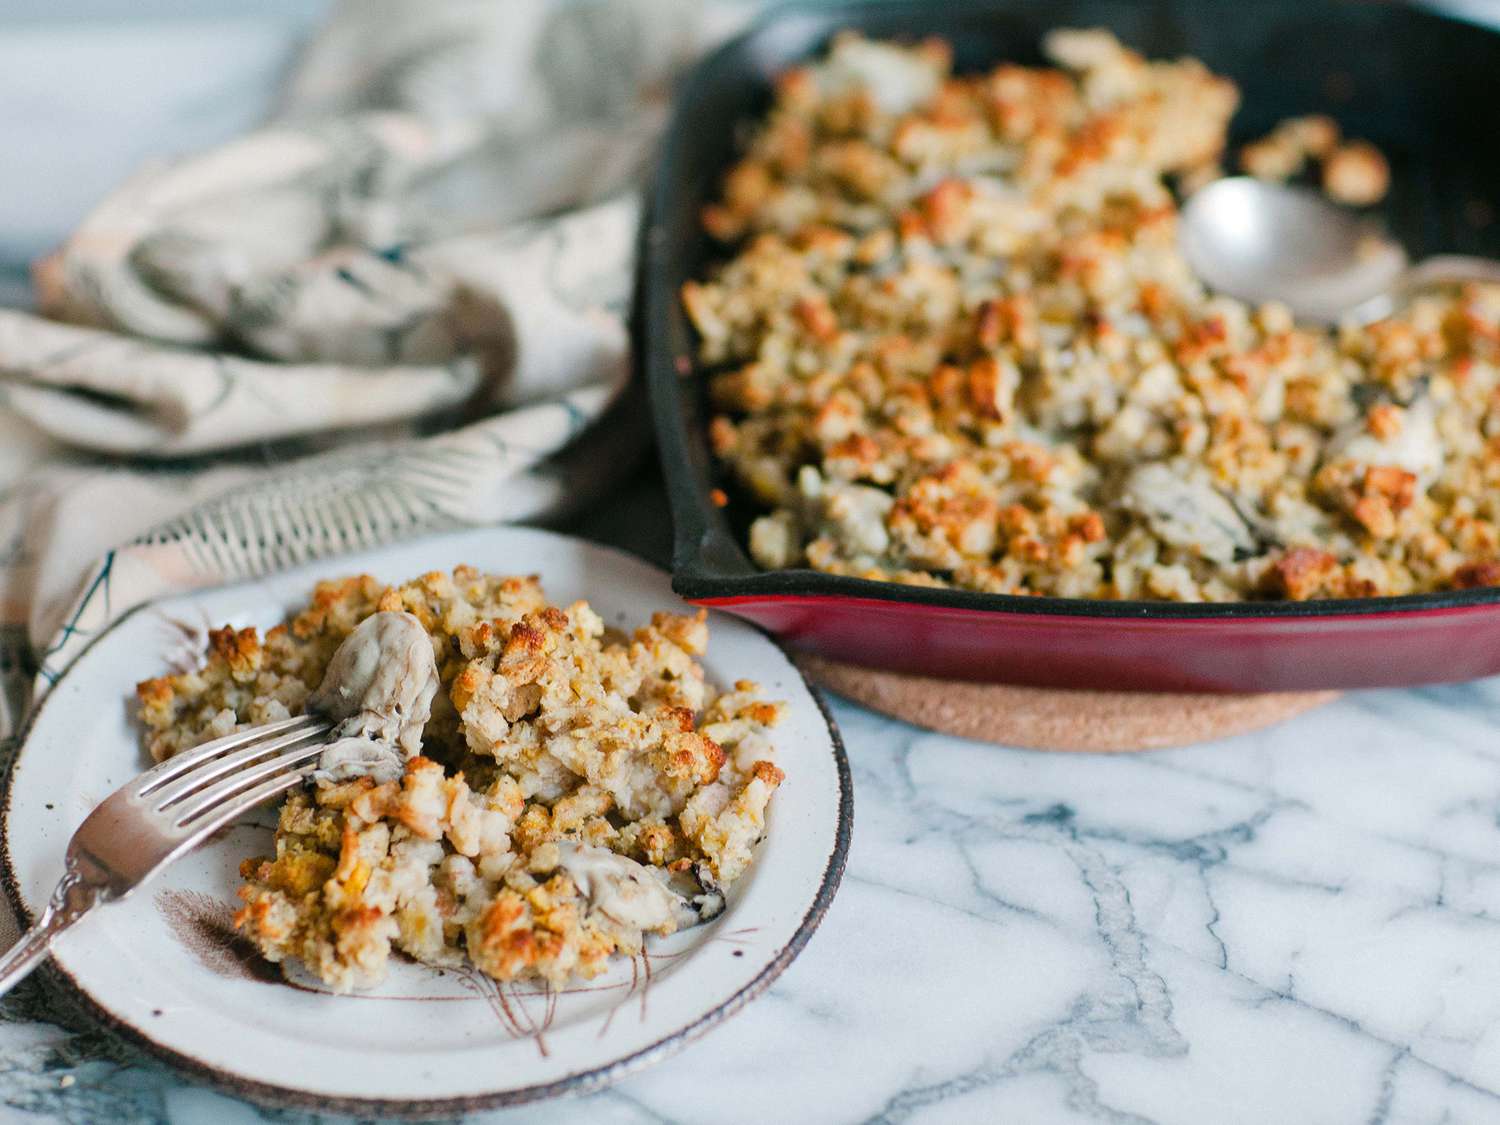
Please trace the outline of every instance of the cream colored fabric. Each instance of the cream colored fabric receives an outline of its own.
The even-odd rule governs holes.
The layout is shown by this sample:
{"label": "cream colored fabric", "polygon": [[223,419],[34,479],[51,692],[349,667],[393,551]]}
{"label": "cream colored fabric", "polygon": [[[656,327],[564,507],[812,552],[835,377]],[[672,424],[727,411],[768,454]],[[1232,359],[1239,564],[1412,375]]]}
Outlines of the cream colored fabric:
{"label": "cream colored fabric", "polygon": [[740,21],[739,9],[684,0],[346,0],[306,52],[269,124],[213,151],[159,160],[120,185],[36,271],[37,310],[0,310],[0,683],[0,739],[21,722],[23,657],[40,662],[40,691],[119,614],[160,595],[244,579],[308,560],[453,526],[534,518],[582,501],[645,441],[639,426],[615,411],[628,382],[627,311],[638,217],[637,191],[677,72]]}

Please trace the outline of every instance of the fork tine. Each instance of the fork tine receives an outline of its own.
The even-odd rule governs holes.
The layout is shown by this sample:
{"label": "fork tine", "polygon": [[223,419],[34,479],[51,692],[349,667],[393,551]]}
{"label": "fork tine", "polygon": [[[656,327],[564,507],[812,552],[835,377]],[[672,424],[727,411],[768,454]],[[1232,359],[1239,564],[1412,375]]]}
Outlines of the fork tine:
{"label": "fork tine", "polygon": [[324,749],[322,740],[289,748],[266,760],[237,771],[203,789],[194,792],[172,808],[158,809],[158,814],[168,816],[176,828],[192,828],[194,820],[235,798],[268,779],[279,780],[294,773],[298,767],[305,765],[310,769]]}
{"label": "fork tine", "polygon": [[203,762],[199,767],[178,775],[165,785],[146,789],[139,795],[151,797],[151,805],[160,810],[164,810],[202,789],[216,779],[247,766],[255,761],[313,741],[320,743],[326,738],[328,725],[324,724],[259,742],[217,758]]}
{"label": "fork tine", "polygon": [[245,813],[303,782],[312,769],[314,763],[308,762],[301,767],[276,775],[247,791],[231,795],[219,804],[206,808],[191,823],[178,825],[189,834],[188,841],[189,846]]}
{"label": "fork tine", "polygon": [[325,721],[316,716],[304,715],[234,733],[200,745],[158,764],[140,776],[135,783],[135,793],[145,795],[202,762],[217,755],[263,741],[268,738],[322,725]]}

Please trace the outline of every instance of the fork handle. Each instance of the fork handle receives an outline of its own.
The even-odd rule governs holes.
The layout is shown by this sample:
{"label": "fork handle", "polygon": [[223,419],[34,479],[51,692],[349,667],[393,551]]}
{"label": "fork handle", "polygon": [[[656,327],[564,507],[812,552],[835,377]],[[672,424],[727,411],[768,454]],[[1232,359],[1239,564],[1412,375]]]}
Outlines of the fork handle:
{"label": "fork handle", "polygon": [[92,910],[103,899],[102,888],[87,881],[75,870],[69,870],[59,883],[42,914],[11,948],[0,956],[0,997],[7,993],[47,957],[52,941]]}

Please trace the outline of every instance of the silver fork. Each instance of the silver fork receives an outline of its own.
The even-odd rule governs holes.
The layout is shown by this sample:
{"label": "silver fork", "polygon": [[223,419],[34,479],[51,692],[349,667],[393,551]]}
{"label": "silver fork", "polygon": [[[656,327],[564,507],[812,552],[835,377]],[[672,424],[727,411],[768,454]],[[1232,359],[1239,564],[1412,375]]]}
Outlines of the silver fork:
{"label": "silver fork", "polygon": [[317,717],[305,716],[267,724],[211,741],[160,763],[108,796],[80,825],[67,847],[64,874],[39,918],[11,949],[0,956],[0,995],[4,994],[46,957],[52,941],[100,904],[122,899],[222,826],[300,783],[314,770],[333,724]]}

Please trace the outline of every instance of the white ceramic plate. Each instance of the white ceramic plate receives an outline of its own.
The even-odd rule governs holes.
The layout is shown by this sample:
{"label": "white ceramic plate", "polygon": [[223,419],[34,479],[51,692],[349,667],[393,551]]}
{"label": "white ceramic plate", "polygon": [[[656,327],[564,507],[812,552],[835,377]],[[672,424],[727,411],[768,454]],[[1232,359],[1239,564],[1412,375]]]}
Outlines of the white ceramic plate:
{"label": "white ceramic plate", "polygon": [[[790,708],[774,735],[786,780],[773,799],[767,833],[750,872],[732,888],[726,911],[712,923],[662,939],[601,977],[558,991],[498,984],[483,976],[396,962],[385,985],[372,993],[337,997],[303,976],[284,979],[235,939],[228,923],[240,859],[266,850],[272,817],[237,826],[122,902],[104,907],[56,943],[53,964],[111,1026],[185,1069],[253,1100],[352,1113],[447,1114],[593,1088],[678,1048],[754,998],[796,956],[822,917],[841,875],[851,824],[850,780],[844,752],[820,702],[782,651],[753,627],[727,616],[714,616],[705,669],[717,683],[751,677]],[[4,830],[7,886],[25,916],[34,917],[62,872],[65,844],[94,805],[147,764],[130,716],[134,683],[184,659],[185,632],[219,624],[270,626],[305,599],[318,578],[366,571],[391,582],[465,562],[490,571],[540,574],[551,601],[563,603],[586,596],[609,624],[635,626],[657,609],[682,609],[663,573],[632,557],[570,538],[522,528],[460,533],[324,562],[247,585],[178,597],[135,612],[100,638],[59,681],[36,715],[11,777]]]}

